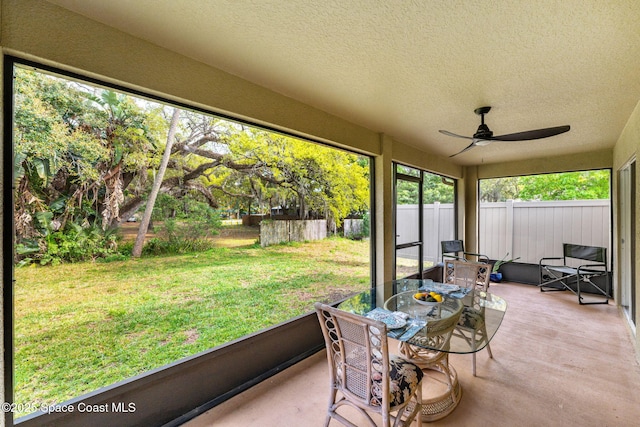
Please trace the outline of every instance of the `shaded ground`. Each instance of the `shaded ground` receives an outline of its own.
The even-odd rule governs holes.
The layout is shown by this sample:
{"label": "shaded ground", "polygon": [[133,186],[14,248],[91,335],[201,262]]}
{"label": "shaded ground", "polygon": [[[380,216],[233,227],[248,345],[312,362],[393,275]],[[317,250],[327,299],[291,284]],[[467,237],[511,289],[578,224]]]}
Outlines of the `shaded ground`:
{"label": "shaded ground", "polygon": [[[220,231],[218,235],[212,236],[215,245],[221,247],[239,247],[252,245],[258,241],[259,237],[259,227],[253,227],[238,225],[225,225]],[[124,223],[120,230],[124,241],[130,241],[135,240],[138,230],[139,222]],[[154,232],[146,234],[147,239],[154,237]]]}

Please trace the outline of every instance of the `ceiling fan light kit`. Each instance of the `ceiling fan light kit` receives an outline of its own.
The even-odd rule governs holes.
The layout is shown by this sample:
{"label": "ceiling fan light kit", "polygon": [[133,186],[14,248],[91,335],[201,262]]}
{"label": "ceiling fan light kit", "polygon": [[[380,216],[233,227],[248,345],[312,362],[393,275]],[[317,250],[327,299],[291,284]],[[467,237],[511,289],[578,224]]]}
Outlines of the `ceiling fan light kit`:
{"label": "ceiling fan light kit", "polygon": [[485,123],[484,117],[491,109],[490,105],[474,109],[474,113],[481,116],[481,123],[472,137],[460,135],[444,130],[438,131],[444,135],[472,140],[471,144],[466,147],[462,150],[448,157],[454,157],[476,146],[482,146],[487,145],[493,141],[525,141],[545,138],[557,135],[571,130],[569,125],[567,125],[533,130],[503,135],[493,137],[493,133]]}

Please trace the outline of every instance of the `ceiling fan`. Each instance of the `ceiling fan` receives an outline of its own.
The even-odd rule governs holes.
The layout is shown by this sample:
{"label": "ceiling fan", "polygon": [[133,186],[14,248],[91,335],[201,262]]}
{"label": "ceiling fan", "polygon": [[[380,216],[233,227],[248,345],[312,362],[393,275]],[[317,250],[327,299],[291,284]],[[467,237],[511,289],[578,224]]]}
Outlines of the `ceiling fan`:
{"label": "ceiling fan", "polygon": [[472,140],[471,144],[462,150],[448,157],[453,157],[471,149],[476,146],[482,146],[487,145],[493,141],[521,141],[545,138],[557,135],[569,131],[570,127],[569,125],[533,130],[497,136],[493,136],[493,132],[489,128],[484,121],[484,115],[491,110],[491,106],[487,106],[474,109],[474,113],[481,116],[481,123],[477,130],[472,137],[460,135],[444,130],[439,130],[440,133],[450,136]]}

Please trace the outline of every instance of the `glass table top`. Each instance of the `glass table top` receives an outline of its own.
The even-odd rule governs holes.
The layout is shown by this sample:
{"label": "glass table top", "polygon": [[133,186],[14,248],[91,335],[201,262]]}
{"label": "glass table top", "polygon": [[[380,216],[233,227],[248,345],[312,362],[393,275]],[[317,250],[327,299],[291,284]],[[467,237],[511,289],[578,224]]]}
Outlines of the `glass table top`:
{"label": "glass table top", "polygon": [[[411,338],[426,331],[429,323],[462,312],[460,328],[465,330],[466,334],[453,334],[447,351],[451,353],[471,353],[483,349],[495,335],[503,319],[507,306],[506,300],[489,292],[468,289],[432,281],[428,279],[401,279],[382,284],[373,289],[355,295],[338,304],[339,309],[361,315],[369,315],[385,313],[407,321],[386,323],[394,328],[388,328],[388,337],[420,346],[422,341]],[[443,303],[430,305],[417,301],[413,295],[420,291],[433,291],[443,296]],[[477,336],[474,344],[468,337]]]}

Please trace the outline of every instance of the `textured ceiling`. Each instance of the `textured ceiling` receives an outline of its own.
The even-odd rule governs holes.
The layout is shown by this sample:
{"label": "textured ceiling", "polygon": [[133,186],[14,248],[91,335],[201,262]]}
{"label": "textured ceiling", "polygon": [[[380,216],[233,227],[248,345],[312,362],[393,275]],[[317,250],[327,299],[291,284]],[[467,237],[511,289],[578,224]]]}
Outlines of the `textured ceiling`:
{"label": "textured ceiling", "polygon": [[469,141],[439,134],[439,128],[471,136],[480,122],[472,110],[485,104],[494,107],[485,120],[496,135],[569,124],[571,132],[546,139],[527,142],[494,142],[452,158],[460,164],[490,163],[597,150],[613,146],[640,97],[640,0],[413,0],[226,0],[49,0],[50,2],[258,84],[404,142],[446,157],[464,148]]}

